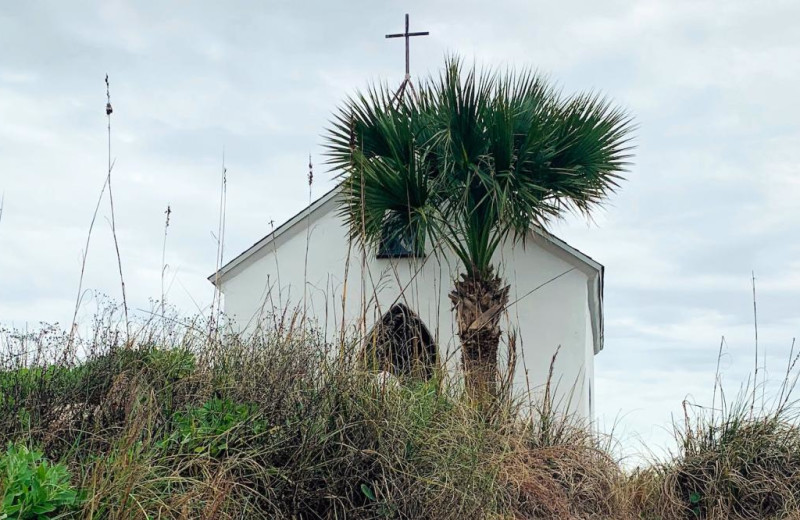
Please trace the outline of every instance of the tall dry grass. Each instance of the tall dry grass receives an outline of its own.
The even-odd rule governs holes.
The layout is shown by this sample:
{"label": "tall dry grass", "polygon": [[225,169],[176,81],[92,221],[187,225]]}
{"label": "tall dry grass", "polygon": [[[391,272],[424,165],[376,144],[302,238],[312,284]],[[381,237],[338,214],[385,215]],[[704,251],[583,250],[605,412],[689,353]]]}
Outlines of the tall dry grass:
{"label": "tall dry grass", "polygon": [[331,518],[629,518],[625,497],[618,492],[626,477],[589,430],[549,411],[553,406],[528,407],[521,399],[506,398],[489,412],[478,410],[461,396],[461,388],[439,369],[430,380],[378,376],[366,370],[357,341],[341,356],[314,331],[295,328],[267,329],[247,338],[225,333],[212,340],[203,324],[172,325],[170,345],[163,344],[165,324],[151,322],[140,328],[135,340],[123,344],[112,315],[99,318],[96,332],[80,345],[81,356],[66,359],[62,354],[69,336],[55,328],[27,334],[6,333],[6,347],[0,371],[0,443],[20,443],[41,448],[49,459],[68,465],[74,486],[86,495],[79,509],[63,512],[65,518]]}
{"label": "tall dry grass", "polygon": [[684,420],[674,425],[676,450],[670,459],[653,462],[649,467],[635,471],[628,480],[627,487],[633,507],[643,519],[704,519],[715,520],[800,518],[800,427],[797,402],[792,396],[799,376],[795,369],[797,358],[790,356],[786,371],[777,393],[771,400],[762,399],[760,406],[756,397],[766,383],[756,384],[755,377],[729,402],[721,387],[715,387],[714,403],[708,408],[684,402]]}
{"label": "tall dry grass", "polygon": [[[776,399],[756,408],[751,388],[729,402],[720,390],[718,407],[686,406],[686,418],[675,427],[675,454],[628,473],[611,454],[608,442],[591,427],[561,413],[548,398],[537,402],[505,394],[493,409],[479,409],[463,397],[459,381],[437,366],[430,379],[400,378],[370,371],[359,341],[329,346],[314,329],[299,329],[300,320],[275,318],[282,326],[261,328],[252,336],[208,332],[209,324],[162,318],[139,325],[133,340],[124,341],[119,310],[96,316],[93,333],[70,346],[70,334],[52,326],[32,332],[3,331],[0,352],[0,444],[21,444],[42,450],[48,459],[68,466],[74,488],[85,496],[79,507],[62,511],[59,518],[112,519],[179,518],[446,518],[760,519],[800,517],[800,432],[793,392],[797,378],[793,359]],[[0,497],[6,484],[0,474]]]}

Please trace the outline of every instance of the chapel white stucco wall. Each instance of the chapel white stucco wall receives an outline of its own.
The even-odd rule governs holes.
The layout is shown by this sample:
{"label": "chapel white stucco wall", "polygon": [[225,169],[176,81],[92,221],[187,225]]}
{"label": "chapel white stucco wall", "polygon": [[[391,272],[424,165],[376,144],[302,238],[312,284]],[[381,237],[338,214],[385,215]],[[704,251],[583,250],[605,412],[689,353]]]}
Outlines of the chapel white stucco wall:
{"label": "chapel white stucco wall", "polygon": [[[368,253],[362,269],[362,255],[358,244],[349,245],[346,230],[337,214],[335,196],[223,275],[219,283],[224,297],[225,312],[240,329],[252,328],[256,320],[268,316],[272,308],[305,307],[308,316],[313,318],[329,340],[335,340],[341,327],[345,278],[347,291],[344,307],[344,322],[352,333],[365,330],[396,301],[402,301],[417,313],[435,336],[442,357],[454,365],[459,362],[458,343],[448,294],[459,267],[451,258],[430,255],[425,259],[378,259]],[[571,399],[571,409],[586,418],[592,415],[589,395],[593,396],[593,364],[595,341],[589,304],[593,272],[570,261],[569,255],[539,238],[522,245],[504,247],[497,255],[496,264],[501,266],[500,273],[511,285],[510,299],[513,303],[502,323],[503,331],[517,331],[518,362],[514,380],[517,391],[528,389],[541,390],[546,380],[552,356],[560,345],[554,369],[555,396],[564,404]],[[366,308],[367,322],[360,320]],[[556,277],[553,281],[534,291],[539,286]]]}

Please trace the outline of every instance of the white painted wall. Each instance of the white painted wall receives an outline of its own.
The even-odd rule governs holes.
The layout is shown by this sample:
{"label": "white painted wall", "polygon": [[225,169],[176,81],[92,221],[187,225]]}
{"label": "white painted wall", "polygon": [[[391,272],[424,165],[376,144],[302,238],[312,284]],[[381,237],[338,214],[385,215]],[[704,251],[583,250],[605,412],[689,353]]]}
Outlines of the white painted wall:
{"label": "white painted wall", "polygon": [[[348,245],[346,229],[336,214],[336,201],[334,197],[225,274],[220,283],[226,313],[242,329],[253,326],[254,322],[273,308],[303,307],[304,297],[308,316],[313,316],[331,341],[336,338],[344,316],[344,322],[350,331],[367,330],[379,315],[399,299],[417,312],[436,338],[442,358],[448,357],[453,365],[459,362],[458,343],[448,292],[459,269],[454,260],[430,255],[425,259],[376,259],[374,254],[367,254],[365,261],[358,244]],[[571,409],[584,417],[591,417],[589,398],[593,381],[594,342],[589,298],[595,272],[582,266],[561,249],[538,238],[514,247],[508,246],[498,253],[496,264],[502,266],[500,273],[510,284],[512,305],[502,323],[504,331],[517,330],[518,362],[514,381],[518,390],[533,389],[541,390],[546,380],[551,358],[560,344],[554,371],[555,396],[565,402],[574,388]],[[560,274],[558,279],[533,292],[536,287]],[[366,310],[367,323],[358,320]]]}

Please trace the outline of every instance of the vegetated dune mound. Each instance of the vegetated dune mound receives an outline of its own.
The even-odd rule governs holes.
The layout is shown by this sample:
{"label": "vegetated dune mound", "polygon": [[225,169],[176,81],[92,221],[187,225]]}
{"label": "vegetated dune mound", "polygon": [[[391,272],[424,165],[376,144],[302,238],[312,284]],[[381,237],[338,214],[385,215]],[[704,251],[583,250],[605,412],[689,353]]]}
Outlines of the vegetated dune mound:
{"label": "vegetated dune mound", "polygon": [[131,518],[410,518],[453,519],[592,518],[647,519],[798,518],[800,511],[800,437],[788,396],[769,412],[740,404],[714,416],[696,415],[679,430],[676,457],[630,473],[624,471],[592,428],[559,415],[552,403],[501,396],[493,406],[477,406],[464,397],[458,381],[439,369],[422,377],[377,375],[369,370],[360,341],[327,346],[314,331],[279,326],[247,338],[208,332],[207,326],[178,329],[151,323],[127,343],[111,327],[78,344],[54,328],[31,334],[6,333],[0,368],[0,440],[7,448],[0,455],[0,506],[9,518]]}

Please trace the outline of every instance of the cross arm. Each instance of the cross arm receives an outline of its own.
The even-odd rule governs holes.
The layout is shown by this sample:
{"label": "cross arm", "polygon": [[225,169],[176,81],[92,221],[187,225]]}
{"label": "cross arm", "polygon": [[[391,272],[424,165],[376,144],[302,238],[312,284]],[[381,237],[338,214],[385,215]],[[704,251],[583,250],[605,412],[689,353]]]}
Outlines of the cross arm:
{"label": "cross arm", "polygon": [[403,37],[410,36],[408,37],[415,36],[423,36],[431,34],[427,31],[423,31],[425,32],[412,32],[407,34],[403,33],[389,34],[385,35],[385,38],[394,38]]}

